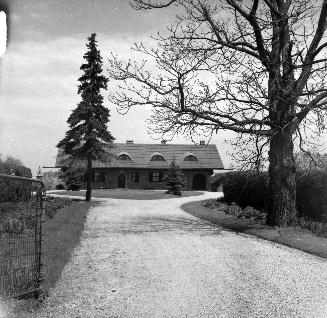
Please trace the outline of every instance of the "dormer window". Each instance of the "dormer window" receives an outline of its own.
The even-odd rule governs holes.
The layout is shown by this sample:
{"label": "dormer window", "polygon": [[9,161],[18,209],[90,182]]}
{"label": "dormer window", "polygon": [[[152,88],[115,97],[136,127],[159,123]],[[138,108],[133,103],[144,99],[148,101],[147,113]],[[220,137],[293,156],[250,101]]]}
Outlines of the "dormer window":
{"label": "dormer window", "polygon": [[185,161],[198,161],[198,159],[193,155],[187,155],[184,160]]}
{"label": "dormer window", "polygon": [[161,155],[154,155],[151,157],[151,161],[166,161],[164,157]]}
{"label": "dormer window", "polygon": [[117,159],[117,160],[124,161],[131,161],[131,157],[129,155],[125,154],[122,154],[118,156]]}

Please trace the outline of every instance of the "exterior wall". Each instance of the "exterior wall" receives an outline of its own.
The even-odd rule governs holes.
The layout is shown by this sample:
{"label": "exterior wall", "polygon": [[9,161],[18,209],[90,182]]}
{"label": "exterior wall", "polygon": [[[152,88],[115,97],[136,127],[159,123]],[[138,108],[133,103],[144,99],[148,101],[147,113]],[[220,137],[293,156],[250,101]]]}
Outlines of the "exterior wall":
{"label": "exterior wall", "polygon": [[[150,169],[152,170],[142,169],[108,169],[104,168],[95,170],[100,172],[104,171],[106,176],[105,178],[105,182],[92,182],[93,189],[97,189],[101,188],[108,189],[114,189],[118,188],[118,175],[121,173],[125,175],[126,184],[126,188],[133,189],[151,189],[155,190],[160,189],[166,189],[166,186],[164,182],[149,182],[149,172],[163,172],[164,175],[168,170]],[[206,179],[206,190],[211,192],[211,185],[209,182],[209,178],[213,171],[211,170],[184,170],[185,184],[184,190],[193,190],[193,177],[197,174],[203,174]],[[139,183],[133,183],[132,181],[132,172],[139,172]],[[85,188],[85,185],[82,187]]]}

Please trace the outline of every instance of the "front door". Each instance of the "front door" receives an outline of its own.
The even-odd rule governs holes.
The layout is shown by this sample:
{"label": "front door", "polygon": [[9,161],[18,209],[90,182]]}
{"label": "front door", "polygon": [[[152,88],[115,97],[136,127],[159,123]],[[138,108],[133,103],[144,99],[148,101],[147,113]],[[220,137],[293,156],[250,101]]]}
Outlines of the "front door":
{"label": "front door", "polygon": [[206,178],[203,174],[199,173],[199,174],[194,175],[193,180],[193,189],[196,190],[206,190]]}
{"label": "front door", "polygon": [[124,188],[126,187],[125,183],[126,179],[124,174],[119,174],[118,177],[118,188]]}

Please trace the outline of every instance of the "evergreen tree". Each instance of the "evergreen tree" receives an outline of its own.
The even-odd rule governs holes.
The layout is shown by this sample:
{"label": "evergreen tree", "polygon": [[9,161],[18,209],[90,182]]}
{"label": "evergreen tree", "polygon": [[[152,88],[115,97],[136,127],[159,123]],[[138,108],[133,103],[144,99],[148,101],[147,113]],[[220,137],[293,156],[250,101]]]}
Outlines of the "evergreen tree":
{"label": "evergreen tree", "polygon": [[184,176],[183,172],[175,161],[175,159],[173,159],[170,165],[170,167],[168,173],[165,177],[164,180],[166,184],[168,190],[167,191],[168,194],[172,194],[176,195],[181,196],[182,192],[180,191],[183,189],[184,185]]}
{"label": "evergreen tree", "polygon": [[102,58],[97,47],[96,34],[94,33],[88,38],[87,51],[83,57],[86,61],[80,68],[84,73],[79,79],[78,92],[81,96],[82,101],[78,104],[77,108],[73,110],[67,121],[69,128],[64,138],[58,143],[57,147],[63,148],[64,152],[69,155],[72,162],[78,162],[82,161],[86,166],[86,180],[87,184],[86,201],[91,201],[91,175],[92,161],[99,160],[103,162],[108,160],[111,157],[105,147],[115,139],[107,129],[107,124],[109,121],[110,113],[108,109],[103,106],[103,97],[100,93],[101,89],[107,90],[108,78],[102,75]]}

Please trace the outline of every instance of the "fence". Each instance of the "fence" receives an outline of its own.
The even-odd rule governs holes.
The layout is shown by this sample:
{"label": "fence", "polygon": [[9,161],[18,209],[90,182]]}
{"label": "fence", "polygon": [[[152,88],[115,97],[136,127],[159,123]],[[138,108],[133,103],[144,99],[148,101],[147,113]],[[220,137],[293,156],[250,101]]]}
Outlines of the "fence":
{"label": "fence", "polygon": [[42,250],[45,194],[44,184],[40,180],[4,175],[0,174],[0,295],[14,296],[18,298],[31,295],[37,297],[42,287],[43,276],[42,273]]}

